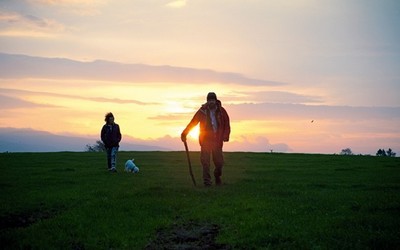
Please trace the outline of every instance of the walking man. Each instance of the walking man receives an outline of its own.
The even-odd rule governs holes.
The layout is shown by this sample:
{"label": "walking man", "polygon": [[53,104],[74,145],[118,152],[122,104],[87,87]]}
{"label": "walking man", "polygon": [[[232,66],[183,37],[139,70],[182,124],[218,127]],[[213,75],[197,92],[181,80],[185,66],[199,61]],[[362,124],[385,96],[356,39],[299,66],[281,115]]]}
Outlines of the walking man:
{"label": "walking man", "polygon": [[105,146],[107,155],[107,160],[108,170],[112,172],[116,172],[116,158],[119,147],[119,141],[120,143],[122,137],[120,131],[119,125],[114,122],[114,118],[113,114],[110,112],[105,115],[105,120],[106,124],[102,126],[101,135],[101,139]]}
{"label": "walking man", "polygon": [[210,92],[207,96],[207,102],[201,106],[185,129],[184,130],[181,135],[181,140],[185,143],[187,135],[193,127],[200,123],[200,128],[199,141],[201,148],[201,153],[200,158],[203,169],[203,181],[205,186],[211,186],[212,182],[210,172],[210,160],[212,156],[215,169],[214,168],[215,185],[222,185],[221,175],[222,177],[222,170],[224,163],[222,147],[223,149],[223,142],[228,142],[230,133],[230,124],[229,117],[226,111],[222,106],[220,101],[214,92]]}

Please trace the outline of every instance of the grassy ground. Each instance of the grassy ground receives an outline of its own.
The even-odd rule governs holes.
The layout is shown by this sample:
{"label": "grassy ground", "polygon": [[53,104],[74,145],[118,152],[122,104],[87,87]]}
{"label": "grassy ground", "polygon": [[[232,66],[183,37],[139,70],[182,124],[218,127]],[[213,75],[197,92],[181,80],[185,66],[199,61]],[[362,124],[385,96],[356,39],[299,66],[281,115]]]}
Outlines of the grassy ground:
{"label": "grassy ground", "polygon": [[[198,152],[190,153],[198,188],[193,187],[188,171],[185,152],[118,152],[118,173],[107,173],[105,165],[105,155],[101,153],[18,153],[0,154],[1,173],[0,178],[1,196],[0,215],[0,244],[3,249],[135,249],[152,248],[162,232],[177,235],[178,231],[197,230],[207,228],[218,233],[216,239],[220,247],[238,249],[400,249],[400,158],[356,156],[248,153],[225,153],[226,164],[223,177],[225,184],[221,187],[204,188],[202,184]],[[133,157],[140,170],[140,174],[128,174],[123,171],[123,162]],[[183,243],[175,242],[177,247],[183,249]],[[197,225],[197,229],[188,229],[188,225]]]}

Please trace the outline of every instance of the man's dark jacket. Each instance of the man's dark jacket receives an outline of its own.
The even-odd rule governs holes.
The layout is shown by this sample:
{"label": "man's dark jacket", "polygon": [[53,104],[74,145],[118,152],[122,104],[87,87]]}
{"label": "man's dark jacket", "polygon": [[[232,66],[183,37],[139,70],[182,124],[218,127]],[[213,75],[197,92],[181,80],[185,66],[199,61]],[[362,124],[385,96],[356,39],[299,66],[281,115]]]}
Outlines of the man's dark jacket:
{"label": "man's dark jacket", "polygon": [[211,125],[210,111],[207,103],[203,104],[199,110],[196,113],[192,119],[183,132],[183,135],[187,135],[191,129],[200,123],[200,127],[199,142],[201,146],[206,146],[212,144],[222,147],[224,141],[229,141],[230,131],[230,124],[229,117],[226,111],[222,106],[220,101],[217,99],[217,107],[215,115],[217,122],[217,130],[215,133],[213,130],[212,123]]}

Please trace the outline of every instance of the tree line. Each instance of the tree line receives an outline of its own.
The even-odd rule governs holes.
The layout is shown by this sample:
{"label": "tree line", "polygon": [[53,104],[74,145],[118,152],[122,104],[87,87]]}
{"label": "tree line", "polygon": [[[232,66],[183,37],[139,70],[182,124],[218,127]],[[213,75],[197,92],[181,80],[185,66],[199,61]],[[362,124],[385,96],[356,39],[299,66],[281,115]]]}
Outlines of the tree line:
{"label": "tree line", "polygon": [[[97,140],[95,144],[87,144],[85,147],[85,151],[88,152],[103,152],[106,150],[105,147],[104,143],[100,140]],[[397,155],[396,154],[390,147],[387,151],[384,149],[379,149],[376,154],[376,156],[383,156],[394,157]],[[344,148],[346,149],[342,149],[340,155],[354,155],[351,149],[349,148]]]}
{"label": "tree line", "polygon": [[[376,154],[376,156],[382,156],[395,157],[396,155],[396,154],[390,147],[386,152],[385,149],[379,149]],[[349,148],[345,148],[344,150],[343,148],[340,154],[343,155],[353,155],[353,153],[351,149]]]}
{"label": "tree line", "polygon": [[104,152],[106,150],[105,147],[104,143],[100,140],[97,140],[95,144],[87,144],[85,147],[85,151],[88,152]]}
{"label": "tree line", "polygon": [[385,149],[379,149],[376,154],[376,156],[382,156],[395,157],[396,155],[396,153],[391,150],[393,149],[389,148],[386,152]]}

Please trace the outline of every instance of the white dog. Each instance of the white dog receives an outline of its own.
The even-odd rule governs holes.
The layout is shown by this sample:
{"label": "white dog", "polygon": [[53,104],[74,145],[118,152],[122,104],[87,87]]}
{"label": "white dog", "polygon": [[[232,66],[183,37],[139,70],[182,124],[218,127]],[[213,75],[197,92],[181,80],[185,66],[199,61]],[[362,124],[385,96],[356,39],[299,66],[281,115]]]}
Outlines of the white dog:
{"label": "white dog", "polygon": [[134,160],[134,159],[130,160],[127,160],[125,164],[125,171],[128,172],[132,172],[137,173],[139,172],[139,168],[135,165]]}

